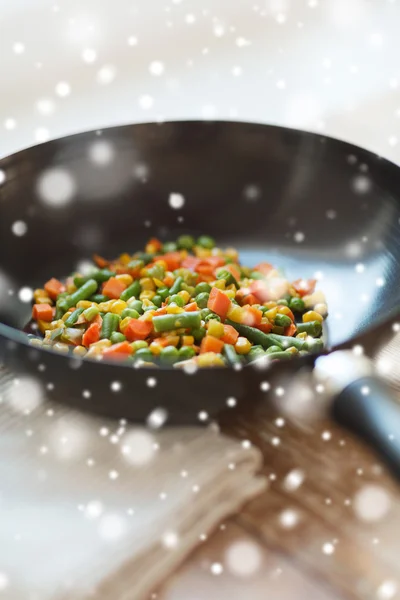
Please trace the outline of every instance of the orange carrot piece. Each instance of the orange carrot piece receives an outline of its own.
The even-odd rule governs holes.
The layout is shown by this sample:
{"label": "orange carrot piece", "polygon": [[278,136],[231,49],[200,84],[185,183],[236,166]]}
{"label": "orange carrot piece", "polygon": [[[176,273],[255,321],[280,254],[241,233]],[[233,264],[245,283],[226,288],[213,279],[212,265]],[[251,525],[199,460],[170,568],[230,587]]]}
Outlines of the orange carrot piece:
{"label": "orange carrot piece", "polygon": [[119,299],[122,293],[127,287],[124,283],[118,280],[114,277],[112,277],[103,285],[102,293],[107,296],[111,299]]}
{"label": "orange carrot piece", "polygon": [[44,288],[50,298],[54,300],[58,297],[59,294],[66,291],[66,288],[64,284],[58,280],[54,278],[51,279],[45,283]]}
{"label": "orange carrot piece", "polygon": [[267,275],[274,267],[271,264],[263,262],[264,263],[260,263],[252,270],[262,273],[263,275]]}
{"label": "orange carrot piece", "polygon": [[284,335],[287,336],[294,336],[297,330],[297,326],[293,323],[292,324],[285,328]]}
{"label": "orange carrot piece", "polygon": [[160,307],[162,308],[158,308],[154,313],[154,316],[159,316],[167,314],[167,312],[166,307]]}
{"label": "orange carrot piece", "polygon": [[101,328],[99,324],[97,323],[92,323],[83,335],[82,340],[82,345],[86,347],[88,347],[92,344],[99,341]]}
{"label": "orange carrot piece", "polygon": [[102,257],[96,254],[94,254],[93,257],[94,262],[96,263],[98,267],[102,269],[108,266],[109,265],[109,261],[108,261]]}
{"label": "orange carrot piece", "polygon": [[182,259],[180,252],[171,252],[160,256],[160,260],[164,260],[167,265],[167,269],[170,271],[174,271],[176,269],[180,268]]}
{"label": "orange carrot piece", "polygon": [[234,345],[239,337],[239,333],[237,332],[235,328],[229,325],[224,325],[224,335],[220,338],[224,343]]}
{"label": "orange carrot piece", "polygon": [[212,336],[206,335],[203,339],[201,343],[200,350],[200,354],[210,352],[221,353],[222,349],[223,349],[224,343],[221,339],[216,338]]}
{"label": "orange carrot piece", "polygon": [[262,311],[252,306],[249,306],[246,310],[251,316],[253,325],[251,326],[257,327],[261,322],[263,315]]}
{"label": "orange carrot piece", "polygon": [[224,268],[234,276],[237,281],[240,281],[241,277],[241,273],[237,265],[233,264],[234,263],[230,263],[224,266]]}
{"label": "orange carrot piece", "polygon": [[292,285],[298,294],[302,297],[306,295],[312,294],[314,292],[317,280],[313,279],[308,280],[300,279],[293,282]]}
{"label": "orange carrot piece", "polygon": [[273,327],[271,323],[261,323],[257,326],[257,330],[258,329],[264,333],[269,333],[271,332]]}
{"label": "orange carrot piece", "polygon": [[162,347],[166,347],[171,344],[170,343],[167,337],[158,337],[153,340],[153,342]]}
{"label": "orange carrot piece", "polygon": [[154,247],[157,253],[158,252],[161,250],[162,246],[162,245],[161,241],[156,238],[151,238],[148,243],[147,245],[150,245]]}
{"label": "orange carrot piece", "polygon": [[139,340],[145,340],[149,335],[153,327],[151,322],[147,321],[142,321],[138,319],[131,319],[124,331],[127,340],[131,342]]}
{"label": "orange carrot piece", "polygon": [[182,267],[190,270],[195,271],[198,266],[202,261],[203,260],[193,256],[187,256],[182,262]]}
{"label": "orange carrot piece", "polygon": [[205,264],[199,264],[195,269],[196,272],[202,275],[211,276],[215,275],[214,274],[215,268],[213,265]]}
{"label": "orange carrot piece", "polygon": [[174,276],[172,275],[166,275],[163,281],[166,287],[170,288],[173,284],[175,280]]}
{"label": "orange carrot piece", "polygon": [[203,259],[202,258],[202,263],[208,265],[212,266],[214,270],[215,269],[221,266],[225,266],[226,263],[224,258],[219,256],[210,256],[210,257]]}
{"label": "orange carrot piece", "polygon": [[104,349],[102,353],[104,357],[115,359],[122,358],[125,356],[131,355],[133,353],[133,349],[131,345],[127,341],[123,341],[123,342],[115,344],[110,347]]}
{"label": "orange carrot piece", "polygon": [[247,294],[243,299],[243,304],[253,305],[254,304],[258,304],[259,302],[255,295],[253,294]]}
{"label": "orange carrot piece", "polygon": [[187,312],[191,312],[199,310],[196,302],[191,302],[193,303],[187,304],[184,308],[184,310]]}
{"label": "orange carrot piece", "polygon": [[52,321],[54,313],[54,309],[48,304],[34,304],[32,310],[32,317],[36,320],[40,320],[48,322]]}
{"label": "orange carrot piece", "polygon": [[230,300],[226,294],[225,294],[217,288],[213,287],[208,300],[207,307],[214,312],[219,315],[223,321],[226,317],[228,312],[231,304]]}

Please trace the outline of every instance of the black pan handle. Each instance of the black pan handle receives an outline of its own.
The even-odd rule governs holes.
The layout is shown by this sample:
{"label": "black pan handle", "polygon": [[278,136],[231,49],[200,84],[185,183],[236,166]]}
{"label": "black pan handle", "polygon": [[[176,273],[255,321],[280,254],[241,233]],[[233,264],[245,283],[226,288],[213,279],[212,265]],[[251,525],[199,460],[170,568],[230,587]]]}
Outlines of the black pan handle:
{"label": "black pan handle", "polygon": [[350,384],[335,398],[332,408],[334,417],[341,423],[363,437],[366,441],[376,449],[395,475],[400,479],[400,404],[393,398],[393,393],[383,381],[373,376],[366,376]]}

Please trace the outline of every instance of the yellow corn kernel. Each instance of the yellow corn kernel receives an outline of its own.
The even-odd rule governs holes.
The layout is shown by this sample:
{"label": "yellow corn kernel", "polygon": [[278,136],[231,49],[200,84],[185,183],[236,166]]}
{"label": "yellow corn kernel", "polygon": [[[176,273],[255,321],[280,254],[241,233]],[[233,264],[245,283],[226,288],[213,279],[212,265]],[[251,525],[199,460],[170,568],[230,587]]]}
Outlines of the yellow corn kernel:
{"label": "yellow corn kernel", "polygon": [[148,277],[144,277],[140,279],[140,285],[141,283],[142,290],[147,290],[154,291],[155,289],[155,285],[152,279]]}
{"label": "yellow corn kernel", "polygon": [[130,255],[126,253],[122,253],[119,258],[119,262],[124,265],[127,265],[132,260]]}
{"label": "yellow corn kernel", "polygon": [[36,301],[37,304],[47,304],[51,306],[53,305],[53,301],[47,296],[42,296],[44,297],[38,297]]}
{"label": "yellow corn kernel", "polygon": [[149,307],[153,305],[153,304],[150,299],[146,299],[146,297],[142,302],[143,309],[144,308]]}
{"label": "yellow corn kernel", "polygon": [[221,338],[224,334],[224,327],[222,323],[212,319],[208,322],[208,334],[213,336],[217,338]]}
{"label": "yellow corn kernel", "polygon": [[223,290],[223,291],[227,297],[231,300],[233,300],[235,298],[236,294],[236,288],[235,291],[231,290]]}
{"label": "yellow corn kernel", "polygon": [[94,343],[90,345],[90,347],[86,355],[86,357],[93,357],[101,355],[104,349],[111,346],[112,344],[110,340],[105,339]]}
{"label": "yellow corn kernel", "polygon": [[139,297],[141,301],[142,300],[151,300],[156,294],[156,292],[151,290],[145,290],[141,292]]}
{"label": "yellow corn kernel", "polygon": [[168,267],[167,263],[162,259],[157,259],[154,264],[157,265],[161,266],[164,270],[165,271],[167,271]]}
{"label": "yellow corn kernel", "polygon": [[147,322],[152,320],[155,315],[156,311],[154,310],[149,310],[139,317],[139,320]]}
{"label": "yellow corn kernel", "polygon": [[298,354],[298,349],[292,346],[292,347],[287,348],[285,351],[291,354]]}
{"label": "yellow corn kernel", "polygon": [[156,254],[158,250],[158,246],[155,244],[151,243],[147,243],[145,247],[145,252],[149,254]]}
{"label": "yellow corn kernel", "polygon": [[165,285],[163,281],[157,278],[153,278],[153,282],[154,282],[157,288],[164,287],[165,287]]}
{"label": "yellow corn kernel", "polygon": [[38,302],[38,298],[42,298],[47,297],[47,294],[45,290],[43,289],[38,288],[37,290],[36,288],[33,294],[33,297],[36,303],[40,303],[42,302]]}
{"label": "yellow corn kernel", "polygon": [[238,259],[238,252],[235,248],[229,247],[230,248],[226,248],[224,252],[225,256],[237,261]]}
{"label": "yellow corn kernel", "polygon": [[77,290],[77,288],[75,284],[72,281],[68,283],[66,287],[66,291],[70,294],[71,294]]}
{"label": "yellow corn kernel", "polygon": [[247,338],[243,337],[239,337],[235,345],[236,352],[239,354],[243,355],[248,354],[252,346],[250,341]]}
{"label": "yellow corn kernel", "polygon": [[264,306],[269,310],[275,308],[277,305],[277,303],[273,301],[268,301],[270,302],[266,302],[262,305]]}
{"label": "yellow corn kernel", "polygon": [[32,338],[30,339],[29,340],[29,344],[34,347],[42,347],[43,343],[43,342],[41,339],[37,338]]}
{"label": "yellow corn kernel", "polygon": [[100,312],[110,312],[114,300],[110,300],[108,301],[97,304],[99,305],[97,306]]}
{"label": "yellow corn kernel", "polygon": [[221,290],[225,290],[226,286],[226,282],[225,279],[220,279],[210,283],[211,287],[216,287],[216,288]]}
{"label": "yellow corn kernel", "polygon": [[41,331],[43,333],[49,329],[51,329],[51,323],[50,323],[47,321],[40,321],[40,320],[36,323],[38,323],[39,331]]}
{"label": "yellow corn kernel", "polygon": [[125,310],[127,307],[127,303],[121,300],[115,300],[112,305],[111,308],[110,312],[119,315],[121,315],[124,309]]}
{"label": "yellow corn kernel", "polygon": [[279,307],[277,306],[271,309],[270,309],[264,313],[264,316],[267,317],[270,322],[273,322],[276,317],[277,313],[278,315]]}
{"label": "yellow corn kernel", "polygon": [[55,320],[50,323],[50,325],[49,329],[53,330],[64,326],[64,323],[62,319],[58,319],[60,320]]}
{"label": "yellow corn kernel", "polygon": [[61,320],[64,322],[67,320],[72,313],[74,311],[70,310],[68,311],[63,315]]}
{"label": "yellow corn kernel", "polygon": [[225,365],[224,361],[220,355],[219,355],[212,352],[208,353],[200,354],[196,359],[196,364],[200,367],[204,367],[223,366]]}
{"label": "yellow corn kernel", "polygon": [[73,354],[77,356],[81,356],[82,357],[86,355],[87,351],[85,347],[83,346],[76,346],[73,350]]}
{"label": "yellow corn kernel", "polygon": [[149,347],[149,348],[153,355],[157,356],[161,353],[162,347],[159,343],[155,342],[152,342]]}
{"label": "yellow corn kernel", "polygon": [[211,256],[211,250],[209,249],[203,248],[199,246],[195,246],[194,248],[194,252],[197,258],[207,258]]}
{"label": "yellow corn kernel", "polygon": [[124,334],[126,328],[131,320],[131,317],[125,317],[119,324],[119,326],[120,332]]}
{"label": "yellow corn kernel", "polygon": [[302,321],[303,319],[303,323],[311,322],[312,321],[316,321],[323,322],[323,318],[321,314],[313,310],[312,310],[303,314]]}
{"label": "yellow corn kernel", "polygon": [[119,274],[115,276],[116,281],[117,280],[120,281],[128,287],[129,286],[133,283],[133,279],[131,275],[127,274]]}
{"label": "yellow corn kernel", "polygon": [[320,314],[322,317],[326,317],[328,313],[328,308],[326,303],[319,303],[314,306],[314,311]]}
{"label": "yellow corn kernel", "polygon": [[268,324],[269,324],[269,322],[268,318],[263,316],[261,320],[261,324],[265,325]]}
{"label": "yellow corn kernel", "polygon": [[183,291],[178,292],[178,296],[179,296],[184,300],[185,304],[189,303],[190,295],[186,290],[181,290]]}
{"label": "yellow corn kernel", "polygon": [[278,307],[278,312],[279,314],[283,314],[292,318],[292,312],[289,307],[283,305]]}
{"label": "yellow corn kernel", "polygon": [[69,345],[60,342],[56,342],[52,347],[52,349],[58,352],[66,354],[69,353]]}
{"label": "yellow corn kernel", "polygon": [[226,291],[233,291],[235,294],[236,296],[236,292],[237,292],[235,284],[229,284],[231,285],[225,287]]}
{"label": "yellow corn kernel", "polygon": [[182,338],[182,345],[185,346],[190,346],[194,344],[194,340],[195,341],[193,336],[188,336],[184,335]]}
{"label": "yellow corn kernel", "polygon": [[300,295],[295,289],[293,286],[289,286],[288,290],[288,294],[293,297],[300,297]]}
{"label": "yellow corn kernel", "polygon": [[179,343],[180,339],[180,337],[176,335],[169,335],[165,338],[167,342],[168,340],[168,345],[171,345],[176,347]]}
{"label": "yellow corn kernel", "polygon": [[179,314],[185,311],[184,310],[184,309],[172,303],[166,307],[167,313],[168,314]]}
{"label": "yellow corn kernel", "polygon": [[95,304],[93,302],[86,300],[82,300],[77,303],[76,308],[82,308],[86,309],[91,307]]}
{"label": "yellow corn kernel", "polygon": [[307,338],[307,333],[305,332],[301,332],[296,335],[296,338],[304,340]]}
{"label": "yellow corn kernel", "polygon": [[239,323],[243,321],[244,314],[244,310],[240,307],[233,304],[232,304],[227,314],[228,318],[233,321]]}

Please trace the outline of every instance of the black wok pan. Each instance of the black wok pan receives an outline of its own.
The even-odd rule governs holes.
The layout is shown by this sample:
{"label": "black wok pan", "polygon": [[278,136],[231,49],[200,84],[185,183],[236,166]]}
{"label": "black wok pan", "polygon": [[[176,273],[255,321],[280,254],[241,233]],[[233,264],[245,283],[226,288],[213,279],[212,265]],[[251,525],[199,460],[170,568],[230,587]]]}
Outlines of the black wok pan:
{"label": "black wok pan", "polygon": [[[20,331],[30,318],[30,304],[20,300],[20,288],[34,288],[52,276],[68,275],[79,262],[97,252],[110,258],[125,250],[133,251],[143,246],[149,235],[171,240],[182,233],[211,234],[219,244],[237,246],[246,265],[266,260],[284,268],[289,279],[320,276],[319,288],[326,293],[329,307],[328,338],[330,348],[351,347],[359,335],[373,345],[384,324],[394,317],[400,303],[400,168],[366,150],[320,135],[264,125],[227,122],[174,122],[123,126],[71,136],[28,149],[0,160],[0,323],[0,350],[3,363],[54,385],[49,393],[55,399],[99,414],[142,421],[156,408],[163,408],[170,423],[194,422],[202,410],[213,416],[226,405],[228,398],[234,397],[238,403],[250,403],[266,396],[259,385],[280,369],[293,374],[312,358],[297,359],[285,364],[275,363],[267,373],[247,366],[241,372],[230,369],[201,370],[191,375],[176,369],[138,369],[121,365],[77,361],[57,354],[31,348]],[[169,206],[170,193],[180,194],[186,200],[180,209]]]}

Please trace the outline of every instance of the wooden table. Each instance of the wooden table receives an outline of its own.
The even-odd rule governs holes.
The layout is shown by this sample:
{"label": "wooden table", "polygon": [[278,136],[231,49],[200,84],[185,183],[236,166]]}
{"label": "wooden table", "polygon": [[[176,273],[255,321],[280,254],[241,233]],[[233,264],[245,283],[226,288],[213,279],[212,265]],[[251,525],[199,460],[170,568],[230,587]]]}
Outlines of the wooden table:
{"label": "wooden table", "polygon": [[[244,508],[240,514],[228,520],[196,550],[162,589],[152,595],[159,600],[236,600],[369,599],[380,600],[400,598],[400,489],[373,453],[357,439],[329,419],[305,431],[287,422],[283,425],[272,408],[264,408],[250,417],[229,418],[221,425],[225,432],[253,442],[262,450],[265,460],[264,472],[270,481],[268,490]],[[246,576],[239,575],[229,551],[236,543],[248,542],[258,556],[259,564],[250,561],[248,568],[254,571]]]}

